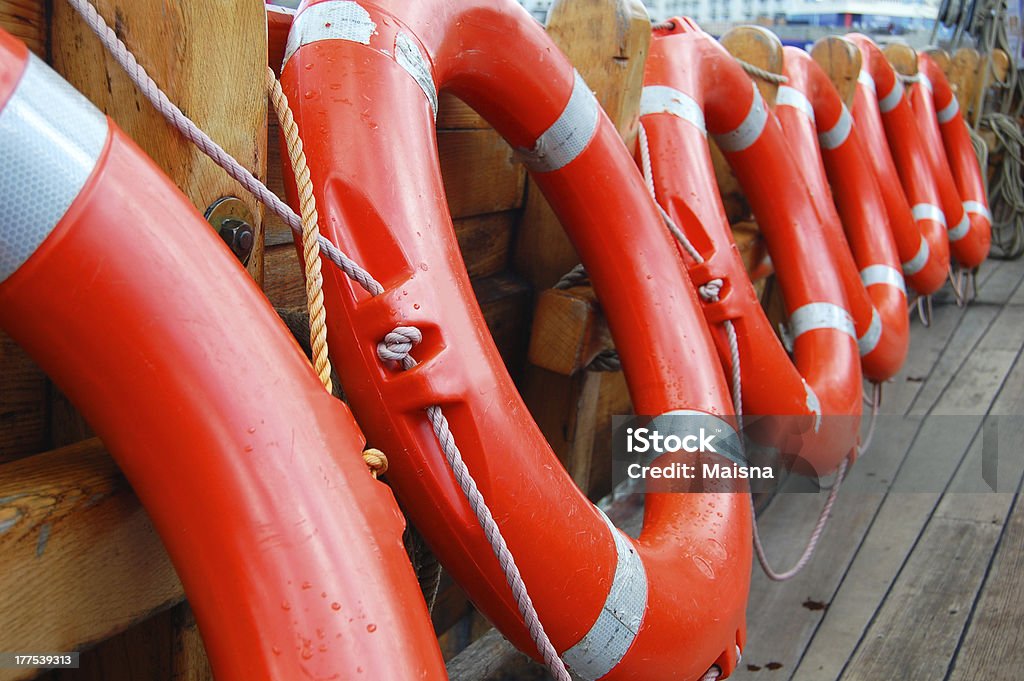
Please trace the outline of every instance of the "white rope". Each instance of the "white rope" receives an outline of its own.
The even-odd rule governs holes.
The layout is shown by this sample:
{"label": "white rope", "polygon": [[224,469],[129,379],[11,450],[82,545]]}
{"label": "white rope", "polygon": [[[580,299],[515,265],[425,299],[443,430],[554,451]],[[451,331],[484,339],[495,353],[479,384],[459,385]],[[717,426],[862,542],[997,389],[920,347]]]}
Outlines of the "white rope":
{"label": "white rope", "polygon": [[[844,459],[838,470],[836,479],[804,550],[797,562],[789,569],[785,571],[777,571],[772,567],[766,554],[761,540],[756,519],[753,523],[753,537],[755,552],[759,562],[767,577],[773,581],[781,582],[791,579],[801,572],[813,556],[823,531],[826,525],[846,472],[848,461]],[[751,503],[753,512],[753,500]]]}
{"label": "white rope", "polygon": [[671,216],[666,212],[657,199],[654,182],[649,144],[645,126],[640,122],[638,130],[638,139],[641,157],[642,172],[645,183],[659,213],[669,230],[690,256],[699,264],[703,264],[705,260],[675,223]]}
{"label": "white rope", "polygon": [[875,433],[876,425],[881,403],[882,391],[882,383],[873,383],[872,397],[869,404],[871,407],[871,414],[867,433],[858,446],[858,456],[863,456],[869,451]]}
{"label": "white rope", "polygon": [[929,328],[931,326],[933,314],[933,304],[931,295],[922,295],[917,297],[916,301],[916,305],[919,318],[922,324],[925,328]]}
{"label": "white rope", "polygon": [[[82,17],[140,90],[165,118],[231,176],[287,222],[294,231],[301,231],[301,222],[296,214],[263,184],[219,146],[175,105],[152,79],[88,0],[66,0]],[[456,480],[474,513],[502,569],[527,628],[552,676],[558,681],[571,681],[571,677],[544,629],[519,571],[496,522],[464,461],[440,407],[435,405],[425,409],[434,433]],[[397,327],[378,345],[378,354],[382,360],[397,361],[405,370],[415,366],[417,362],[408,354],[422,339],[422,333],[414,327]],[[384,287],[366,271],[321,235],[319,239],[322,253],[338,266],[353,280],[374,296],[384,293]]]}
{"label": "white rope", "polygon": [[[774,581],[785,581],[795,576],[807,565],[814,553],[827,522],[846,471],[848,460],[844,460],[840,466],[837,478],[802,555],[793,567],[783,572],[776,571],[772,568],[764,551],[757,523],[753,499],[751,495],[752,523],[754,548],[760,564],[766,575]],[[645,128],[641,122],[638,133],[642,172],[648,189],[669,229],[683,247],[698,264],[703,264],[705,260],[656,200],[649,144]],[[733,405],[740,433],[742,434],[742,376],[736,331],[732,320],[725,320],[723,324],[727,335],[730,353]],[[701,298],[708,302],[717,302],[724,282],[720,279],[715,279],[697,288]],[[873,433],[875,423],[873,418],[869,433]],[[706,676],[711,679],[718,678]]]}
{"label": "white rope", "polygon": [[[523,619],[547,666],[553,677],[559,681],[571,681],[565,666],[543,628],[514,559],[474,479],[470,473],[452,434],[448,422],[439,406],[430,406],[426,411],[433,430],[453,474],[484,532],[498,561],[501,566]],[[422,333],[415,327],[395,327],[378,346],[378,355],[382,360],[398,362],[406,371],[416,366],[417,362],[409,353],[422,339]]]}

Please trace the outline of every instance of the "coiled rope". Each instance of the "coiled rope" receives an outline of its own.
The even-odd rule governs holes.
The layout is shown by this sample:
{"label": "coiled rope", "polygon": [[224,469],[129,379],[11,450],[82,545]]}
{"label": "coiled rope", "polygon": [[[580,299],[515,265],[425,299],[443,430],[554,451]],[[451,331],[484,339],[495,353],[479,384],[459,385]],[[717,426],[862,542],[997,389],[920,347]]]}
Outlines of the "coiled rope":
{"label": "coiled rope", "polygon": [[983,115],[980,125],[992,131],[1002,148],[1004,156],[994,175],[989,192],[992,216],[993,236],[1004,258],[1015,259],[1024,254],[1024,135],[1016,119],[1006,114],[993,112]]}
{"label": "coiled rope", "polygon": [[[88,0],[66,0],[83,19],[143,94],[168,121],[231,176],[289,224],[294,231],[303,232],[300,218],[261,182],[235,160],[171,102]],[[543,628],[515,561],[479,489],[465,463],[441,408],[435,405],[427,408],[426,412],[436,438],[459,486],[476,517],[503,571],[524,622],[548,669],[557,681],[572,681],[567,669]],[[418,362],[408,354],[422,339],[422,333],[416,327],[395,327],[378,346],[378,355],[382,361],[395,361],[404,369],[415,367]],[[385,292],[383,286],[367,272],[322,235],[317,235],[316,239],[322,253],[372,296]],[[375,450],[367,450],[371,457],[384,456]]]}

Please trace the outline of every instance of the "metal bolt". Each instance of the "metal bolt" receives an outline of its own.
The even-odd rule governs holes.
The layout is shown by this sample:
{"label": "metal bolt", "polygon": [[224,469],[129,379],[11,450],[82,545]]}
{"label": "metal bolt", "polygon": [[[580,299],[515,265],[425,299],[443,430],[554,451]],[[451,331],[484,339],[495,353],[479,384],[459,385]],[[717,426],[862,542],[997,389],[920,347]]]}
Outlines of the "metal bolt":
{"label": "metal bolt", "polygon": [[255,244],[255,236],[253,227],[254,217],[244,202],[234,196],[226,196],[218,199],[211,204],[205,212],[205,218],[220,236],[243,265],[247,264]]}
{"label": "metal bolt", "polygon": [[251,254],[254,243],[254,234],[251,226],[243,220],[229,218],[222,221],[219,234],[235,255],[245,265]]}

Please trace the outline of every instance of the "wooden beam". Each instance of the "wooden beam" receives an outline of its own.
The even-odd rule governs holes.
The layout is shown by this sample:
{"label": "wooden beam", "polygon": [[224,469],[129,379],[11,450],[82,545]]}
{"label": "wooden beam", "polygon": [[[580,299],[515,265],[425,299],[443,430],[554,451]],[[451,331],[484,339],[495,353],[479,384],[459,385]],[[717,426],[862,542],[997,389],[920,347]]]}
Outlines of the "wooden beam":
{"label": "wooden beam", "polygon": [[506,211],[455,219],[454,226],[456,235],[470,279],[477,279],[496,274],[507,267],[510,257],[512,239],[518,211]]}
{"label": "wooden beam", "polygon": [[[94,439],[0,466],[0,650],[81,650],[84,646],[109,637],[182,599],[182,587],[156,532],[131,489],[98,440]],[[25,678],[26,673],[0,669],[0,681]]]}
{"label": "wooden beam", "polygon": [[493,628],[447,663],[447,671],[450,678],[462,681],[540,681],[550,678],[545,669],[520,652]]}
{"label": "wooden beam", "polygon": [[[221,146],[258,177],[265,177],[267,140],[267,104],[265,82],[267,59],[266,14],[262,3],[165,2],[161,0],[97,0],[97,9],[171,99]],[[119,124],[186,194],[201,212],[222,196],[240,197],[250,211],[256,239],[248,270],[258,282],[262,277],[262,205],[167,123],[134,86],[73,9],[66,2],[54,2],[50,33],[53,67]]]}
{"label": "wooden beam", "polygon": [[42,59],[47,60],[47,11],[48,3],[43,0],[3,0],[0,4],[0,27],[26,43],[30,50]]}
{"label": "wooden beam", "polygon": [[452,217],[458,218],[503,211],[519,207],[522,203],[523,189],[525,185],[525,172],[521,164],[515,160],[511,147],[492,129],[481,130],[438,131],[437,140],[441,171]]}
{"label": "wooden beam", "polygon": [[0,463],[43,451],[47,448],[47,378],[38,367],[10,337],[0,331],[0,405]]}
{"label": "wooden beam", "polygon": [[521,279],[508,273],[500,273],[492,276],[473,280],[472,285],[485,320],[497,348],[511,374],[516,377],[524,363],[528,340],[524,333],[529,326],[532,300],[531,287]]}
{"label": "wooden beam", "polygon": [[592,289],[587,286],[565,290],[549,289],[540,294],[535,311],[529,349],[529,360],[534,365],[565,376],[570,376],[585,368],[602,351],[612,347],[611,337]]}
{"label": "wooden beam", "polygon": [[440,92],[438,102],[438,113],[436,125],[437,129],[442,130],[490,129],[490,125],[476,112],[455,96],[447,92]]}

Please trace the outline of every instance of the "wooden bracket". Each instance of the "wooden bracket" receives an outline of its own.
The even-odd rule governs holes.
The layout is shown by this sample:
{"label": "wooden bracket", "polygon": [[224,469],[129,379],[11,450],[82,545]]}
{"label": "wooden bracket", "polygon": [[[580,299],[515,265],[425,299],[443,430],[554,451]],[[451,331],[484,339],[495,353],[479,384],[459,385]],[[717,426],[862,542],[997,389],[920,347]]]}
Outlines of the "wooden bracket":
{"label": "wooden bracket", "polygon": [[918,75],[917,52],[908,45],[901,43],[893,43],[883,47],[883,52],[889,62],[900,75],[911,77]]}
{"label": "wooden bracket", "polygon": [[570,376],[587,367],[600,352],[612,347],[611,336],[598,304],[592,288],[585,286],[565,290],[549,289],[541,293],[536,307],[529,348],[529,359],[532,364],[565,376]]}
{"label": "wooden bracket", "polygon": [[862,57],[858,48],[850,41],[839,36],[828,36],[815,42],[811,50],[811,55],[815,62],[819,64],[832,81],[847,108],[852,108],[857,86],[858,78],[862,65]]}

